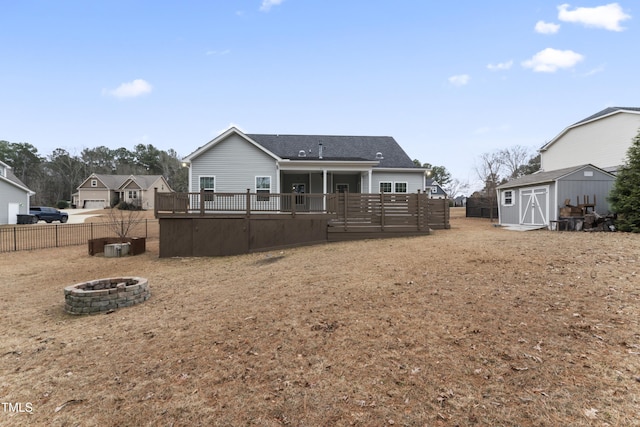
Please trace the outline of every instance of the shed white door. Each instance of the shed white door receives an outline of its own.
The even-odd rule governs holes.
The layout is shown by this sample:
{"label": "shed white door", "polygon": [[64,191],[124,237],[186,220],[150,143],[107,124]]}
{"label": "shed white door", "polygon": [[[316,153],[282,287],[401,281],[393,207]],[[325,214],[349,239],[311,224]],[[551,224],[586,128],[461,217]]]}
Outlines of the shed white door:
{"label": "shed white door", "polygon": [[524,225],[544,225],[548,224],[548,187],[537,187],[539,188],[524,189],[520,191],[520,223]]}

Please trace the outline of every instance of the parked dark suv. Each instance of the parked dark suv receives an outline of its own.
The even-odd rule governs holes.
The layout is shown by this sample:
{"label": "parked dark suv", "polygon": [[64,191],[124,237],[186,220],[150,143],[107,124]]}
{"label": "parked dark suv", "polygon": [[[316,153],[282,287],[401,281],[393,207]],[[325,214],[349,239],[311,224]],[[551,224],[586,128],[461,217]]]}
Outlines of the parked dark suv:
{"label": "parked dark suv", "polygon": [[55,221],[59,221],[62,223],[66,223],[68,220],[68,215],[66,212],[62,212],[57,209],[49,207],[31,207],[29,213],[34,216],[33,222],[35,223],[41,220],[43,220],[48,223]]}

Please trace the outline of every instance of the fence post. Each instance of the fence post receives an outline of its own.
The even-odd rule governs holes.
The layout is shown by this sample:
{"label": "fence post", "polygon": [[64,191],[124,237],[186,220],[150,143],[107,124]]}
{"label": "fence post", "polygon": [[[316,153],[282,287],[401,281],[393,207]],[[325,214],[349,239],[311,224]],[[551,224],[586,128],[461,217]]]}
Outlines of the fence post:
{"label": "fence post", "polygon": [[58,226],[56,223],[55,228],[55,247],[57,248],[59,243],[58,242]]}
{"label": "fence post", "polygon": [[14,226],[13,229],[14,233],[14,251],[17,251],[17,227]]}
{"label": "fence post", "polygon": [[158,218],[157,217],[158,213],[158,188],[156,187],[154,187],[154,217]]}
{"label": "fence post", "polygon": [[296,198],[296,193],[292,191],[290,197],[291,211],[292,217],[295,217],[296,213],[296,201],[295,196]]}
{"label": "fence post", "polygon": [[93,230],[93,222],[91,222],[90,225],[90,239],[93,240],[93,235],[94,237]]}
{"label": "fence post", "polygon": [[145,219],[145,238],[149,237],[148,236],[148,219]]}

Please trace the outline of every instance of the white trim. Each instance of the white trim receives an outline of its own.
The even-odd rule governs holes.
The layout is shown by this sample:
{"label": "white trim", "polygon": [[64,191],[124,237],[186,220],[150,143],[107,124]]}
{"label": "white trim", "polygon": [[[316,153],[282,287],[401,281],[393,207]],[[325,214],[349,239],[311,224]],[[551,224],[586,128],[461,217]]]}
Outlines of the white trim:
{"label": "white trim", "polygon": [[[215,175],[199,175],[198,178],[198,187],[197,192],[199,192],[202,190],[201,183],[201,179],[204,178],[212,178],[214,179],[213,186],[213,192],[215,193],[216,191],[217,179]],[[205,187],[205,192],[211,190],[207,187]]]}
{"label": "white trim", "polygon": [[[527,187],[519,189],[519,224],[526,225],[549,225],[549,198],[550,186],[531,187]],[[527,209],[532,201],[537,204],[533,206],[532,217],[530,218],[530,222],[525,222],[525,216],[528,212]],[[538,195],[545,197],[545,212],[543,212],[538,201]],[[542,217],[542,224],[535,223],[535,213],[538,212]],[[526,206],[523,205],[523,197],[530,196]]]}
{"label": "white trim", "polygon": [[[514,206],[515,202],[515,191],[512,189],[507,189],[502,191],[501,204],[503,206],[507,207]],[[511,202],[510,203],[506,203],[506,194],[507,192],[511,193],[510,198],[511,198]]]}
{"label": "white trim", "polygon": [[[378,182],[379,186],[378,189],[378,193],[383,194],[391,194],[393,193],[394,185],[393,181],[380,181]],[[390,189],[387,193],[387,191],[382,191],[382,187],[381,189],[382,184],[388,184],[390,185]]]}
{"label": "white trim", "polygon": [[[404,194],[408,193],[408,182],[406,181],[394,181],[393,186],[394,193],[399,194]],[[397,186],[399,184],[404,184],[405,187],[405,191],[398,191]]]}

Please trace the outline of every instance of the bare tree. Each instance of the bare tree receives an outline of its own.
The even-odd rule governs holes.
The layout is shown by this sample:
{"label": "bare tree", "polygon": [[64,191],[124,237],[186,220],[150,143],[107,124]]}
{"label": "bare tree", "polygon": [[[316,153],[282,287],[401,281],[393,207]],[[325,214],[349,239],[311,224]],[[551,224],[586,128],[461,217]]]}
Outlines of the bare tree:
{"label": "bare tree", "polygon": [[126,239],[132,231],[135,226],[139,223],[138,219],[141,212],[140,210],[124,210],[116,208],[113,208],[108,210],[107,216],[105,220],[110,230],[114,232],[120,239]]}
{"label": "bare tree", "polygon": [[490,214],[490,218],[493,222],[494,217],[493,212],[497,202],[496,188],[501,178],[501,173],[505,167],[503,158],[500,151],[497,152],[485,153],[480,156],[480,163],[476,165],[476,171],[479,179],[483,180],[485,184],[484,192],[489,201]]}
{"label": "bare tree", "polygon": [[455,178],[444,188],[444,189],[447,194],[449,198],[454,198],[460,193],[464,192],[468,190],[470,186],[468,182],[463,182]]}
{"label": "bare tree", "polygon": [[517,178],[523,174],[523,168],[528,162],[531,156],[530,149],[519,145],[518,145],[498,151],[501,158],[501,162],[506,172],[508,178]]}

